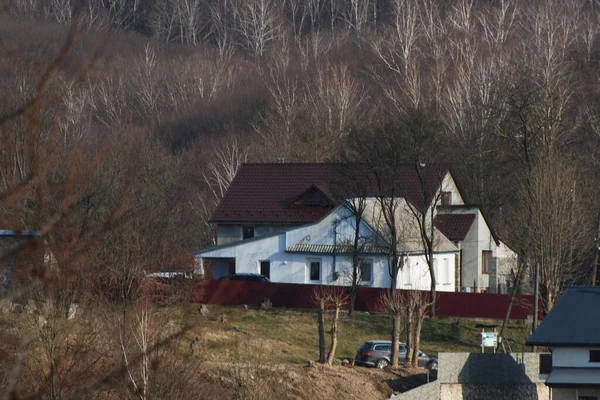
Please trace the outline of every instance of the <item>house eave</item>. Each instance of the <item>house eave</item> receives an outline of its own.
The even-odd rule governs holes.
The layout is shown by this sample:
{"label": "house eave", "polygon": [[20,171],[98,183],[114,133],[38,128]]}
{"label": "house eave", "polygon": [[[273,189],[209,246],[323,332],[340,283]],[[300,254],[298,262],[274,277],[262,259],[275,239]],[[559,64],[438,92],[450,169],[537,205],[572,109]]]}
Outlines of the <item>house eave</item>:
{"label": "house eave", "polygon": [[235,246],[242,244],[250,243],[264,239],[280,235],[281,234],[285,234],[285,230],[280,232],[278,232],[265,235],[258,236],[251,238],[247,239],[243,239],[219,245],[214,246],[191,253],[194,256],[201,256],[206,253],[213,251]]}
{"label": "house eave", "polygon": [[564,347],[587,348],[596,348],[600,347],[600,343],[593,343],[571,342],[564,342],[542,341],[526,341],[526,346],[533,346],[556,347]]}

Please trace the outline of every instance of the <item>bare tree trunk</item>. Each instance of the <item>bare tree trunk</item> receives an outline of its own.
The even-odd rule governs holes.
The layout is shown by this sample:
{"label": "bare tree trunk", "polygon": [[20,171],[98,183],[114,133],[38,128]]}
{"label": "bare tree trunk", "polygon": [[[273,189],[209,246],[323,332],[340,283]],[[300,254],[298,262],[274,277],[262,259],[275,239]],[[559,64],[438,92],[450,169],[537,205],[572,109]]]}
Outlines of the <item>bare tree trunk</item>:
{"label": "bare tree trunk", "polygon": [[[422,316],[424,315],[424,310],[417,309],[415,313],[416,321],[413,323],[414,327],[413,341],[411,345],[412,349],[412,357],[410,363],[411,366],[415,368],[418,367],[418,356],[420,344],[420,334],[422,327],[423,320]],[[417,304],[416,307],[419,308],[425,306],[422,304]]]}
{"label": "bare tree trunk", "polygon": [[360,266],[359,247],[359,243],[360,233],[359,229],[360,219],[356,223],[353,247],[353,253],[351,285],[350,307],[348,313],[349,316],[352,316],[355,306],[355,302],[357,295],[358,290],[360,283],[360,276],[359,272]]}
{"label": "bare tree trunk", "polygon": [[[534,297],[533,302],[534,300],[533,309],[533,320],[531,332],[533,335],[533,333],[537,327],[539,310],[538,308],[539,298],[539,264],[537,260],[535,262],[534,285]],[[536,353],[536,346],[532,346],[532,351]]]}
{"label": "bare tree trunk", "polygon": [[519,287],[521,278],[524,268],[524,263],[519,256],[517,275],[515,280],[507,309],[499,335],[501,341],[504,339],[503,334],[505,328],[508,324],[512,307],[514,303],[515,295],[516,297]]}
{"label": "bare tree trunk", "polygon": [[413,346],[412,346],[414,339],[414,316],[412,306],[411,308],[410,304],[406,308],[406,312],[407,340],[406,346],[407,348],[406,361],[408,364],[412,358]]}
{"label": "bare tree trunk", "polygon": [[329,352],[327,356],[327,364],[332,366],[334,358],[337,345],[338,327],[339,315],[340,309],[340,305],[336,304],[334,315],[332,322],[331,339],[331,346]]}
{"label": "bare tree trunk", "polygon": [[430,291],[431,297],[430,301],[429,316],[431,319],[435,318],[436,298],[436,280],[434,268],[433,257],[433,243],[429,250],[429,266],[431,281],[431,286]]}
{"label": "bare tree trunk", "polygon": [[325,332],[324,309],[324,304],[322,301],[318,310],[318,322],[319,344],[319,363],[326,363],[326,355]]}
{"label": "bare tree trunk", "polygon": [[395,312],[393,316],[392,346],[391,363],[391,368],[396,369],[400,366],[398,364],[399,350],[399,339],[401,327],[401,316],[400,312]]}
{"label": "bare tree trunk", "polygon": [[592,280],[591,284],[592,286],[596,286],[597,278],[598,266],[600,250],[600,212],[598,213],[597,222],[596,245],[596,249],[594,258],[593,263],[592,276]]}

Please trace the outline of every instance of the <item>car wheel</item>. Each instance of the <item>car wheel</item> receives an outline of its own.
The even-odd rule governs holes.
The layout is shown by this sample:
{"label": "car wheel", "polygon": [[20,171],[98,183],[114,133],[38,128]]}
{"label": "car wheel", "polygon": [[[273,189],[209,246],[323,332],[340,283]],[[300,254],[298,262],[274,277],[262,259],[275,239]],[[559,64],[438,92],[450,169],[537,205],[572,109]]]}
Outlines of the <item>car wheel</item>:
{"label": "car wheel", "polygon": [[382,369],[386,368],[389,364],[389,362],[385,359],[381,359],[377,361],[376,366],[377,368]]}
{"label": "car wheel", "polygon": [[438,362],[436,361],[432,361],[428,364],[427,368],[430,370],[438,370]]}

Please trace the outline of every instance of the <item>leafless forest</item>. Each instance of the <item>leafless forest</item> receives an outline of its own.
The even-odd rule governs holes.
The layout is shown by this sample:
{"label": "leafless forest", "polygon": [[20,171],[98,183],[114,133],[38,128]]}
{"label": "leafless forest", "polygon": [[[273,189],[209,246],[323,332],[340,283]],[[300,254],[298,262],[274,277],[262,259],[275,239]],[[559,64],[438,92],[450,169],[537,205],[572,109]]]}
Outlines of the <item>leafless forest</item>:
{"label": "leafless forest", "polygon": [[[214,232],[207,220],[242,162],[273,162],[280,156],[288,162],[318,162],[392,158],[406,162],[450,162],[471,203],[480,204],[501,237],[522,256],[528,266],[540,265],[540,289],[547,310],[557,295],[569,283],[590,283],[595,254],[600,185],[600,3],[594,0],[149,0],[7,0],[0,3],[0,228],[37,230],[43,239],[27,243],[22,262],[23,296],[56,299],[54,304],[106,300],[106,293],[133,307],[130,315],[106,312],[103,322],[136,334],[113,338],[126,365],[132,347],[143,361],[152,345],[178,332],[148,337],[149,325],[147,306],[136,301],[141,273],[189,266],[189,252],[214,244]],[[70,358],[69,379],[101,385],[76,368],[96,362],[100,370],[112,371],[80,343],[82,359]],[[130,393],[139,394],[149,387],[146,365],[128,376]],[[77,393],[81,386],[56,388],[59,383],[48,380],[22,393]],[[50,253],[61,274],[35,267],[30,255]],[[0,373],[2,387],[19,387],[13,369]],[[51,349],[61,332],[57,324],[55,335],[44,342]],[[50,354],[57,359],[55,368],[62,368],[60,353]],[[49,372],[28,368],[31,376]]]}

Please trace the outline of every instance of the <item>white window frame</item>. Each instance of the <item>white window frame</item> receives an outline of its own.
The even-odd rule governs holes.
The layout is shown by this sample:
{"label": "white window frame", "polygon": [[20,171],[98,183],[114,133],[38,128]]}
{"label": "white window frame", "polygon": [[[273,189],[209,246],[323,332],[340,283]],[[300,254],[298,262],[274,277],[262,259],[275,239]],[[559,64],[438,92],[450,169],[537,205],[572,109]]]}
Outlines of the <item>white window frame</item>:
{"label": "white window frame", "polygon": [[[307,282],[312,283],[320,283],[322,282],[323,270],[323,262],[321,258],[307,258],[306,269],[307,274],[306,279],[307,277]],[[319,267],[319,279],[317,280],[311,280],[311,264],[314,262],[318,262],[320,266]]]}
{"label": "white window frame", "polygon": [[[360,260],[361,268],[360,272],[361,274],[360,279],[360,283],[361,285],[368,284],[372,284],[374,279],[374,263],[373,259],[365,259],[361,261]],[[362,264],[363,264],[367,262],[370,266],[370,280],[363,280],[362,277]]]}

